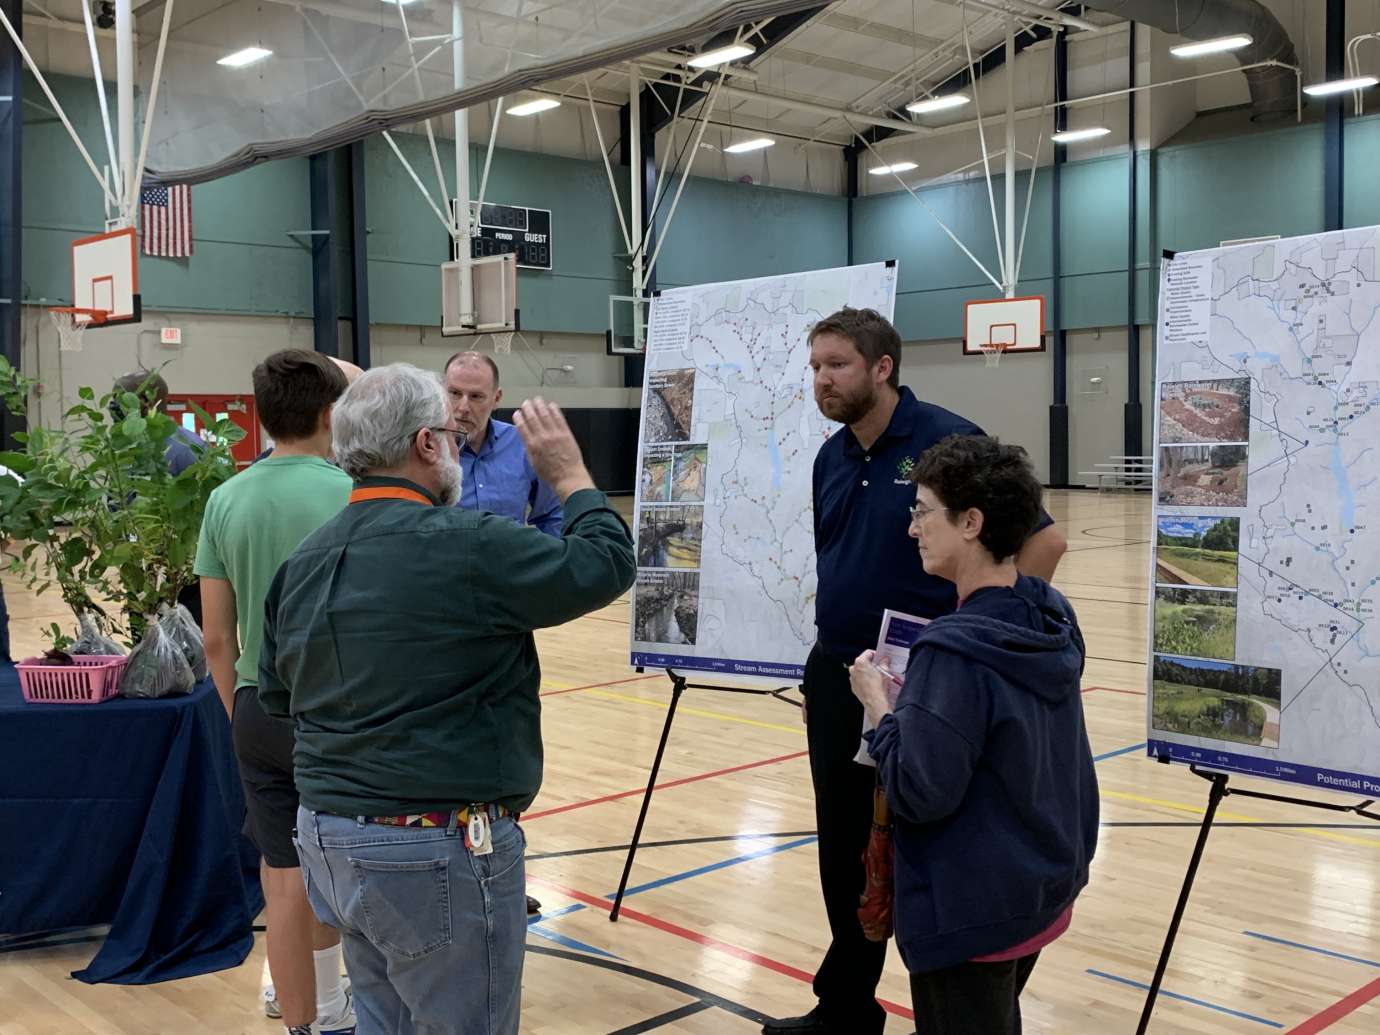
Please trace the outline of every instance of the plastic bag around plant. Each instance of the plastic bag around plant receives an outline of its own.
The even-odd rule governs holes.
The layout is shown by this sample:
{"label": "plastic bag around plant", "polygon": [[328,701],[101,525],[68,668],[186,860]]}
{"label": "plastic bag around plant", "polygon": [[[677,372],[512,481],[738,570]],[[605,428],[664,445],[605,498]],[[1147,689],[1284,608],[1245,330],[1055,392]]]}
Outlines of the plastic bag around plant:
{"label": "plastic bag around plant", "polygon": [[191,614],[185,606],[177,604],[170,608],[165,605],[160,610],[159,624],[180,648],[186,659],[196,681],[204,680],[209,674],[203,635]]}
{"label": "plastic bag around plant", "polygon": [[137,698],[159,698],[172,695],[189,693],[195,684],[192,670],[181,648],[159,623],[151,623],[144,638],[131,652],[120,683],[121,696]]}
{"label": "plastic bag around plant", "polygon": [[123,656],[126,652],[117,642],[105,635],[97,618],[86,611],[78,615],[78,636],[74,643],[67,650],[67,654],[86,656],[96,655],[113,656]]}

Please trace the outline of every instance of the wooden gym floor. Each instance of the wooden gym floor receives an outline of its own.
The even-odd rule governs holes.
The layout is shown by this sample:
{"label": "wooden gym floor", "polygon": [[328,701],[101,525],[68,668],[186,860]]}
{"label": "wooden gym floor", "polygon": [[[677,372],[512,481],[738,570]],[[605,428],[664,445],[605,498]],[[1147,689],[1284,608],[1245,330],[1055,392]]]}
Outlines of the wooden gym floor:
{"label": "wooden gym floor", "polygon": [[[531,926],[524,984],[523,1031],[534,1034],[584,1032],[755,1033],[762,1015],[796,1014],[813,1005],[808,983],[828,936],[817,888],[813,808],[803,731],[796,708],[773,699],[690,690],[681,703],[621,921],[611,925],[608,912],[670,695],[665,675],[636,675],[626,666],[628,603],[624,601],[540,638],[547,765],[544,790],[527,818],[529,889],[544,902],[544,918]],[[1156,765],[1143,756],[1149,500],[1143,495],[1055,492],[1048,504],[1072,544],[1056,581],[1078,610],[1089,648],[1084,700],[1102,791],[1103,829],[1090,885],[1078,903],[1071,931],[1043,953],[1023,1000],[1026,1033],[1132,1033],[1206,803],[1207,784],[1181,767]],[[1361,820],[1229,797],[1220,811],[1151,1029],[1154,1033],[1376,1033],[1380,1027],[1380,828]],[[0,1035],[205,1032],[211,1035],[282,1032],[262,1015],[258,999],[262,937],[248,961],[236,970],[153,987],[86,986],[67,977],[94,952],[90,941],[11,951],[0,943]],[[7,580],[19,655],[38,644],[40,625],[64,617],[51,598],[30,598]],[[879,993],[888,1005],[890,1034],[912,1032],[906,976],[893,949]]]}

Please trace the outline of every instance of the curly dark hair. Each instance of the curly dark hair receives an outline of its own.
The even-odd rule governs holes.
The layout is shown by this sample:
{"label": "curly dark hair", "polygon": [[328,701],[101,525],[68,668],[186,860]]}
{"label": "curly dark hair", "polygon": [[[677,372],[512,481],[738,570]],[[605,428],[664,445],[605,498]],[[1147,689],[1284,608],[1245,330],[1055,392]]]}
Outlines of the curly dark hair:
{"label": "curly dark hair", "polygon": [[863,357],[869,369],[875,366],[884,355],[892,358],[892,369],[887,382],[893,389],[899,387],[899,371],[901,356],[901,339],[893,324],[875,310],[845,307],[816,323],[810,330],[808,342],[812,345],[816,337],[824,333],[831,333],[849,340]]}
{"label": "curly dark hair", "polygon": [[951,513],[975,509],[983,514],[983,526],[978,540],[998,563],[1017,554],[1036,527],[1041,515],[1042,486],[1036,477],[1026,451],[1018,446],[1002,444],[994,437],[971,435],[950,435],[923,453],[909,478],[913,483],[930,489]]}

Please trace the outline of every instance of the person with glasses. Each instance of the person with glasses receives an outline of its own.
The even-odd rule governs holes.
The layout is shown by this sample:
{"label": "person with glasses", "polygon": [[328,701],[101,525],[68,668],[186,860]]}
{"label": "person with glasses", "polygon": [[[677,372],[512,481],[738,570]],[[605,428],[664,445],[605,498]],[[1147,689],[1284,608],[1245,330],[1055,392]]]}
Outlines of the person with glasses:
{"label": "person with glasses", "polygon": [[[491,417],[503,397],[498,366],[491,356],[473,351],[462,351],[450,357],[442,372],[453,421],[463,437],[460,452],[464,488],[457,506],[500,515],[558,538],[562,535],[563,517],[561,502],[552,489],[537,475],[515,425]],[[540,916],[541,902],[529,894],[525,899],[528,916]]]}
{"label": "person with glasses", "polygon": [[[856,911],[866,880],[862,859],[871,831],[875,771],[856,761],[864,711],[849,689],[848,665],[877,640],[885,608],[932,619],[954,610],[953,584],[926,573],[906,534],[906,507],[914,502],[909,476],[922,453],[950,434],[981,435],[982,429],[955,413],[920,399],[898,380],[902,341],[893,325],[874,310],[845,308],[818,322],[809,334],[815,400],[823,416],[844,425],[820,447],[813,467],[813,517],[817,559],[816,642],[806,661],[802,691],[817,824],[820,879],[832,940],[812,984],[818,1004],[803,1015],[767,1021],[764,1035],[809,1035],[832,1032],[879,1035],[886,1017],[874,994],[885,962],[885,944],[866,939]],[[1045,514],[1016,556],[1020,571],[1050,580],[1067,544]]]}
{"label": "person with glasses", "polygon": [[286,349],[268,356],[252,374],[257,416],[276,444],[273,454],[234,476],[211,492],[203,519],[194,570],[199,577],[206,651],[211,674],[231,720],[233,742],[246,799],[248,834],[261,853],[261,881],[266,899],[268,968],[273,982],[264,991],[265,1012],[280,1017],[290,1032],[354,1032],[355,1019],[347,988],[342,983],[339,933],[315,920],[306,897],[293,836],[298,799],[293,770],[293,730],[291,724],[264,713],[257,696],[265,598],[277,569],[299,543],[347,505],[351,479],[330,462],[332,408],[347,386],[347,373],[326,357],[310,350]]}
{"label": "person with glasses", "polygon": [[1010,1035],[1021,1032],[1019,998],[1042,949],[1066,931],[1096,848],[1099,818],[1098,787],[1082,709],[1081,680],[1086,650],[1073,608],[1048,582],[1019,572],[1015,557],[1041,518],[1041,489],[1024,450],[984,436],[952,436],[925,452],[909,476],[915,492],[908,533],[927,574],[955,586],[957,608],[925,626],[912,650],[903,685],[893,706],[889,677],[864,650],[850,669],[851,689],[876,728],[864,735],[893,816],[896,941],[910,978],[917,1031],[930,1035]]}
{"label": "person with glasses", "polygon": [[538,476],[514,425],[491,417],[503,397],[497,364],[490,356],[470,350],[453,355],[444,367],[443,377],[454,423],[466,435],[460,455],[463,478],[462,507],[508,517],[519,524],[529,525],[548,535],[559,538],[563,525],[562,503],[551,487]]}
{"label": "person with glasses", "polygon": [[517,821],[539,792],[543,768],[538,659],[533,630],[562,624],[605,606],[632,586],[636,564],[629,530],[593,482],[560,409],[537,398],[524,403],[514,420],[534,468],[563,504],[563,536],[537,534],[507,518],[454,506],[463,489],[458,438],[440,377],[404,363],[368,370],[343,394],[332,414],[336,462],[355,480],[348,507],[305,540],[280,568],[267,597],[258,694],[265,711],[294,721],[298,849],[315,915],[341,931],[362,1035],[441,1031],[455,1035],[514,1035],[518,1030],[526,925],[523,831]]}

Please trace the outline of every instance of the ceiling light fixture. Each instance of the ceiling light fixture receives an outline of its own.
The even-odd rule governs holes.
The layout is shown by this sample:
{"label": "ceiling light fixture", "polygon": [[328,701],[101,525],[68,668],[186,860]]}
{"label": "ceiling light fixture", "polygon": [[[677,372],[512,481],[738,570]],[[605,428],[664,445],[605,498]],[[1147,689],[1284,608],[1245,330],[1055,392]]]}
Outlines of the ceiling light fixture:
{"label": "ceiling light fixture", "polygon": [[756,53],[756,47],[743,43],[738,43],[697,54],[688,58],[686,62],[689,66],[699,68],[708,68],[744,58]]}
{"label": "ceiling light fixture", "polygon": [[561,102],[552,98],[540,98],[510,107],[506,113],[513,116],[522,117],[532,115],[559,107]]}
{"label": "ceiling light fixture", "polygon": [[923,114],[955,108],[970,103],[970,99],[967,95],[959,94],[950,94],[942,96],[932,97],[914,101],[906,105],[906,110],[916,114]]}
{"label": "ceiling light fixture", "polygon": [[1110,134],[1111,130],[1105,127],[1092,127],[1083,129],[1069,130],[1054,134],[1050,138],[1053,143],[1066,144],[1098,138]]}
{"label": "ceiling light fixture", "polygon": [[1235,50],[1248,46],[1253,42],[1252,36],[1243,34],[1239,34],[1174,46],[1169,49],[1173,56],[1186,59]]}
{"label": "ceiling light fixture", "polygon": [[1367,75],[1357,77],[1314,84],[1303,87],[1303,92],[1312,96],[1325,96],[1374,87],[1380,80],[1373,76]]}
{"label": "ceiling light fixture", "polygon": [[241,68],[257,62],[271,55],[272,51],[256,46],[251,46],[221,58],[216,63],[223,66],[234,68]]}
{"label": "ceiling light fixture", "polygon": [[723,152],[731,154],[738,154],[765,149],[774,146],[776,140],[765,137],[759,137],[738,142],[724,147]]}
{"label": "ceiling light fixture", "polygon": [[915,162],[907,161],[902,161],[891,164],[872,168],[868,171],[874,175],[882,175],[912,171],[918,167]]}

